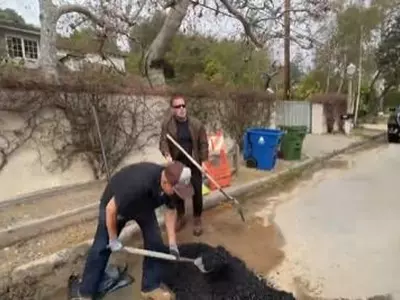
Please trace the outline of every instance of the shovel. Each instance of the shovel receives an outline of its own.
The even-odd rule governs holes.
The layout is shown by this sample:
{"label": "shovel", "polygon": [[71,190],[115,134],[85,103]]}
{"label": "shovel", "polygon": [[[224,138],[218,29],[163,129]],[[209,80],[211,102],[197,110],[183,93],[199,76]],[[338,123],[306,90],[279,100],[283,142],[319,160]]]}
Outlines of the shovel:
{"label": "shovel", "polygon": [[167,133],[167,138],[188,158],[201,172],[207,176],[209,180],[213,182],[213,183],[218,189],[228,200],[233,202],[243,222],[245,222],[244,214],[241,205],[238,200],[227,194],[211,175],[210,175],[192,158],[175,140],[168,134]]}
{"label": "shovel", "polygon": [[203,261],[202,257],[199,257],[195,259],[193,259],[181,257],[178,259],[173,255],[160,252],[130,247],[124,246],[122,249],[128,253],[133,254],[150,257],[157,258],[165,260],[181,262],[185,262],[194,264],[202,273],[208,273],[212,271],[213,270],[206,270]]}

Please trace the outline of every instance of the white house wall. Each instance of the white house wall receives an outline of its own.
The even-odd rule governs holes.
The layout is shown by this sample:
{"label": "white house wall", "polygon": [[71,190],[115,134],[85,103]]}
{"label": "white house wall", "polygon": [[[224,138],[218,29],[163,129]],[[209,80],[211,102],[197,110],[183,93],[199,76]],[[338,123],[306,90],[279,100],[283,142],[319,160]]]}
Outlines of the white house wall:
{"label": "white house wall", "polygon": [[[107,60],[103,60],[99,55],[93,54],[89,54],[83,59],[70,58],[63,64],[66,66],[72,71],[77,71],[81,68],[82,62],[100,64],[111,67],[114,67],[120,71],[125,73],[125,60],[122,58],[112,57],[108,57]],[[38,61],[30,59],[24,59],[23,61],[24,67],[32,69],[38,68]],[[61,51],[57,54],[59,58],[63,57],[68,53]],[[23,59],[17,58],[12,59],[18,63]]]}
{"label": "white house wall", "polygon": [[[79,70],[83,62],[91,63],[102,64],[106,66],[113,67],[117,68],[119,71],[124,72],[125,70],[125,62],[124,58],[111,57],[111,56],[106,59],[108,60],[103,60],[100,55],[94,54],[87,54],[84,59],[70,58],[63,64],[71,70],[75,72]],[[38,68],[38,60],[26,59],[23,62],[25,67],[33,69]],[[68,54],[66,53],[68,52],[60,51],[57,54],[59,58],[64,57]],[[16,63],[22,60],[18,58],[13,59]]]}

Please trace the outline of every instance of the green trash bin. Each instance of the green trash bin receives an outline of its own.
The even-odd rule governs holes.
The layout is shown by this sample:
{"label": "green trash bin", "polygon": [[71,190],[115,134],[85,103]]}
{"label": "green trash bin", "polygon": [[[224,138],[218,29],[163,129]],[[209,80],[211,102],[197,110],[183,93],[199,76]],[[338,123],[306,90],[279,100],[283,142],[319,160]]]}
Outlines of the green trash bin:
{"label": "green trash bin", "polygon": [[285,133],[282,139],[280,148],[282,157],[285,160],[300,160],[301,158],[303,141],[307,132],[307,126],[280,126],[280,131],[281,129]]}

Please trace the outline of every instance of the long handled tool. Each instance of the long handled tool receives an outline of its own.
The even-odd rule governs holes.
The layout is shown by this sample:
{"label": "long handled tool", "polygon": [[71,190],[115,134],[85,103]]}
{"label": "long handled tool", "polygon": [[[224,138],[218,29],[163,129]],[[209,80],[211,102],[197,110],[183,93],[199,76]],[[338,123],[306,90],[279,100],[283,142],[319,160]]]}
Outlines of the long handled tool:
{"label": "long handled tool", "polygon": [[228,200],[233,202],[236,207],[238,212],[240,215],[243,222],[245,222],[245,220],[243,210],[239,201],[225,192],[215,179],[210,175],[182,148],[169,134],[167,134],[167,138],[194,164],[199,170],[209,178],[218,189]]}
{"label": "long handled tool", "polygon": [[208,273],[214,270],[206,270],[206,269],[204,265],[202,257],[199,257],[195,259],[180,257],[178,260],[174,255],[153,251],[125,246],[124,245],[123,250],[131,254],[133,254],[150,257],[157,258],[165,260],[181,262],[185,262],[194,264],[202,273]]}

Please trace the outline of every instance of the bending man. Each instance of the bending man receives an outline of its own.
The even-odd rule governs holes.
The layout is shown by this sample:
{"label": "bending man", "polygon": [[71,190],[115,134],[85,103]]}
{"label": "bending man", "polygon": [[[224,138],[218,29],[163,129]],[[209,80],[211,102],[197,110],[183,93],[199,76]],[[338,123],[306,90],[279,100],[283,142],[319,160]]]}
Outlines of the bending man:
{"label": "bending man", "polygon": [[[140,228],[143,237],[145,249],[172,254],[179,258],[179,252],[176,241],[175,229],[176,217],[175,204],[170,196],[176,193],[183,199],[191,199],[194,190],[190,183],[191,177],[191,170],[179,162],[174,162],[164,166],[147,162],[129,165],[112,176],[100,200],[100,210],[98,225],[93,244],[88,255],[79,290],[79,299],[93,299],[96,295],[111,252],[119,251],[124,247],[118,237],[122,229],[128,221],[135,220]],[[143,261],[142,286],[142,295],[144,299],[166,300],[173,299],[171,293],[161,288],[160,284],[163,280],[163,261],[146,257]],[[165,222],[169,244],[169,248],[164,245],[154,209],[166,203]]]}

